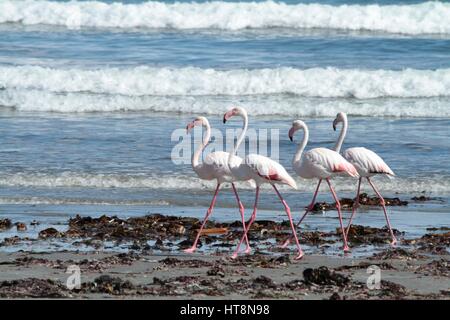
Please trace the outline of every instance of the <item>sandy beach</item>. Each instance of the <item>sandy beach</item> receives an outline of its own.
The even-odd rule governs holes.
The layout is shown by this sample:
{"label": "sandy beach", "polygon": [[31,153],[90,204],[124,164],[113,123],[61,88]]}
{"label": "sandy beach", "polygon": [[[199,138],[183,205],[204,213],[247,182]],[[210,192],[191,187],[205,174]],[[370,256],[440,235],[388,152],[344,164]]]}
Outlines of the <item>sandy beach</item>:
{"label": "sandy beach", "polygon": [[[80,254],[69,253],[15,254],[1,253],[0,278],[0,298],[65,298],[88,299],[108,298],[113,299],[129,298],[150,299],[301,299],[449,299],[450,295],[448,283],[449,271],[448,265],[449,255],[437,256],[416,259],[402,256],[392,259],[354,259],[308,255],[300,261],[292,261],[286,256],[275,259],[260,255],[253,255],[232,261],[227,257],[208,256],[204,255],[190,256],[157,255],[147,254],[109,254],[92,252]],[[80,264],[82,285],[80,289],[68,290],[65,285],[67,279],[66,266]],[[370,290],[365,286],[368,277],[367,267],[372,265],[379,266],[381,270],[381,288]],[[314,275],[305,277],[305,271],[313,269]]]}
{"label": "sandy beach", "polygon": [[[250,240],[255,249],[253,254],[240,256],[237,260],[230,259],[230,251],[239,235],[238,222],[228,223],[209,222],[208,230],[227,230],[221,234],[205,235],[202,239],[203,246],[209,248],[192,255],[183,254],[179,249],[190,245],[200,220],[193,218],[155,215],[124,220],[114,217],[75,217],[69,221],[67,231],[60,232],[50,228],[41,231],[35,240],[15,238],[6,239],[0,244],[3,249],[0,253],[0,298],[65,298],[88,299],[106,298],[115,299],[129,298],[148,299],[366,299],[449,299],[449,257],[448,248],[450,236],[446,228],[436,228],[418,239],[408,239],[402,232],[396,231],[401,243],[397,248],[390,248],[388,230],[355,225],[350,231],[349,238],[352,249],[362,246],[377,246],[375,253],[359,258],[352,257],[352,253],[345,255],[308,254],[302,259],[295,262],[293,248],[281,249],[274,244],[283,238],[288,230],[288,223],[257,220]],[[127,252],[97,249],[34,253],[30,252],[5,252],[8,245],[22,241],[40,242],[53,241],[75,245],[81,242],[100,248],[107,242],[114,242],[117,250],[128,239],[130,243]],[[338,229],[335,234],[320,232],[305,232],[301,234],[301,242],[317,247],[340,243]],[[66,284],[75,266],[80,272],[80,286],[70,291]],[[374,270],[379,270],[378,282],[373,282]],[[161,240],[162,231],[165,235],[165,241]]]}
{"label": "sandy beach", "polygon": [[[150,0],[0,0],[0,255],[0,299],[179,299],[253,299],[315,300],[346,300],[450,299],[450,18],[450,1],[363,0]],[[241,253],[236,260],[230,259],[245,230],[249,230],[250,254]],[[294,232],[300,241],[281,247]],[[342,231],[348,225],[348,240]]]}

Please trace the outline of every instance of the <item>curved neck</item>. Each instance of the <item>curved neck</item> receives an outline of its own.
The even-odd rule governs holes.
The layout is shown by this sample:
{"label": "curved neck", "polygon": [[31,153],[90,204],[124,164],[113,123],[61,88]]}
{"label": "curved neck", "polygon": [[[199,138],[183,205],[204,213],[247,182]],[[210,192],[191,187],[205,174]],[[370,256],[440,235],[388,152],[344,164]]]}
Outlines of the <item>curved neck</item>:
{"label": "curved neck", "polygon": [[334,148],[335,151],[339,153],[340,153],[341,148],[346,135],[348,126],[348,122],[346,118],[344,118],[343,123],[342,129],[341,129],[339,137]]}
{"label": "curved neck", "polygon": [[305,126],[303,127],[304,133],[304,134],[302,142],[298,144],[298,146],[292,162],[295,163],[299,161],[300,161],[302,154],[308,142],[309,138],[309,131],[307,127]]}
{"label": "curved neck", "polygon": [[243,127],[241,132],[238,138],[236,143],[233,148],[232,152],[230,154],[229,158],[230,158],[237,153],[238,150],[245,137],[248,126],[248,118],[247,114],[244,114],[242,115],[243,119]]}
{"label": "curved neck", "polygon": [[202,142],[199,144],[193,155],[191,161],[193,169],[199,166],[199,159],[203,151],[209,142],[211,134],[211,128],[208,122],[205,125],[206,129],[206,133],[203,136]]}

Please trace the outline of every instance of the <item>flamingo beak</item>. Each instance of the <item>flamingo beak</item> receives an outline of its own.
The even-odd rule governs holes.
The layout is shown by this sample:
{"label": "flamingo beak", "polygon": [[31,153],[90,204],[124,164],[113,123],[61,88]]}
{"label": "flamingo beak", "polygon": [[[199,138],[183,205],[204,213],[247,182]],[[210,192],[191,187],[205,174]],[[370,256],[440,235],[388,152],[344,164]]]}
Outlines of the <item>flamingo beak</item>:
{"label": "flamingo beak", "polygon": [[223,123],[225,124],[234,114],[233,110],[229,110],[231,111],[226,112],[223,117]]}
{"label": "flamingo beak", "polygon": [[188,134],[192,129],[193,127],[194,129],[195,123],[193,120],[192,122],[188,123],[188,125],[186,127],[186,133]]}
{"label": "flamingo beak", "polygon": [[294,127],[290,127],[292,128],[290,129],[288,135],[291,142],[293,141],[293,137],[296,130]]}
{"label": "flamingo beak", "polygon": [[333,130],[336,131],[338,122],[336,118],[333,122]]}

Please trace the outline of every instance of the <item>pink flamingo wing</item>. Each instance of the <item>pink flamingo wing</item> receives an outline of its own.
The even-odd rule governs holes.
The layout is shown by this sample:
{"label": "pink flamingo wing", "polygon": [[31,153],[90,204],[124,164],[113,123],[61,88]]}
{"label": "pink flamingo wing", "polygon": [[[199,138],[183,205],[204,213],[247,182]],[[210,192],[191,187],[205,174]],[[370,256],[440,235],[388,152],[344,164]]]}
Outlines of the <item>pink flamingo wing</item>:
{"label": "pink flamingo wing", "polygon": [[345,172],[349,174],[351,176],[358,176],[358,174],[356,168],[350,163],[346,161],[344,162],[339,163],[334,167],[333,172]]}
{"label": "pink flamingo wing", "polygon": [[259,176],[269,181],[275,181],[285,183],[289,185],[294,188],[297,188],[296,184],[292,177],[286,171],[283,166],[269,158],[259,155],[249,155],[246,159],[246,164]]}
{"label": "pink flamingo wing", "polygon": [[359,168],[369,174],[371,173],[386,174],[394,176],[395,174],[379,155],[372,151],[368,149],[361,147],[351,148],[346,150],[344,154],[345,158],[350,162]]}
{"label": "pink flamingo wing", "polygon": [[343,172],[348,173],[349,175],[354,177],[358,175],[356,168],[352,164],[347,161],[338,153],[332,150],[325,148],[316,148],[309,151],[305,154],[305,158],[318,170],[320,170],[327,174]]}

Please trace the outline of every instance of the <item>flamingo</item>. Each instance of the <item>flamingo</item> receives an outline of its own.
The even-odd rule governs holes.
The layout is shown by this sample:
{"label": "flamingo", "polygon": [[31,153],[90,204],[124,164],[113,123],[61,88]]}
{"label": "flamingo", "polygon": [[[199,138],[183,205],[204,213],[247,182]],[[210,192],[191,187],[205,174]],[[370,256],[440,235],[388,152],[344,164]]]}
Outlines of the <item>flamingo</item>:
{"label": "flamingo", "polygon": [[233,259],[237,257],[239,249],[249,230],[256,218],[259,195],[261,185],[266,184],[270,184],[273,188],[284,207],[286,213],[290,221],[291,229],[297,245],[298,253],[295,259],[301,259],[304,254],[300,246],[297,236],[295,227],[292,218],[290,208],[278,190],[275,184],[285,184],[290,186],[295,189],[297,188],[295,181],[287,172],[284,167],[277,162],[267,157],[256,154],[250,154],[245,157],[244,161],[238,163],[233,160],[238,149],[245,136],[248,123],[248,117],[247,112],[244,108],[238,107],[234,107],[224,114],[223,121],[225,123],[234,116],[239,116],[243,118],[244,122],[243,129],[229,157],[229,166],[230,170],[234,176],[240,177],[240,179],[254,180],[256,186],[255,199],[252,215],[248,223],[244,229],[244,233],[235,251],[232,256]]}
{"label": "flamingo", "polygon": [[[379,155],[372,151],[363,147],[354,147],[345,150],[343,155],[348,161],[354,165],[360,176],[359,178],[356,197],[352,212],[346,231],[347,236],[351,225],[351,223],[356,212],[359,202],[359,196],[361,187],[362,179],[366,178],[368,182],[379,198],[392,239],[391,244],[393,246],[398,242],[393,232],[387,212],[384,199],[374,184],[371,180],[371,176],[378,175],[396,176],[390,168]],[[335,146],[335,151],[339,153],[348,130],[348,124],[347,115],[340,111],[333,122],[333,128],[336,132],[337,125],[342,122],[343,126]]]}
{"label": "flamingo", "polygon": [[[337,175],[344,175],[354,177],[359,177],[358,173],[355,167],[341,156],[338,152],[325,148],[315,148],[303,153],[309,138],[309,131],[307,126],[302,120],[295,120],[289,132],[289,137],[292,142],[295,131],[304,130],[303,140],[298,146],[292,162],[295,172],[301,177],[307,179],[312,179],[317,178],[319,181],[311,203],[297,225],[298,226],[310,211],[312,211],[318,192],[322,180],[325,179],[328,185],[332,195],[335,200],[344,243],[344,252],[349,251],[346,234],[343,225],[340,202],[331,184],[330,179]],[[283,245],[284,248],[290,243],[290,238]]]}
{"label": "flamingo", "polygon": [[[186,130],[188,134],[195,126],[202,126],[206,128],[206,132],[201,143],[193,154],[191,161],[193,169],[199,177],[204,180],[216,180],[217,184],[216,185],[215,192],[200,229],[199,229],[192,247],[184,250],[183,252],[192,253],[196,250],[198,241],[202,231],[207,221],[211,215],[219,192],[220,186],[225,182],[230,182],[237,201],[243,226],[245,230],[244,208],[240,199],[233,181],[235,181],[229,169],[228,164],[229,153],[221,151],[213,152],[207,155],[203,164],[199,164],[199,158],[205,148],[209,142],[211,133],[211,128],[208,120],[204,117],[197,117],[187,125]],[[244,237],[249,251],[249,245],[248,238]],[[239,162],[239,157],[236,157],[235,162]]]}

